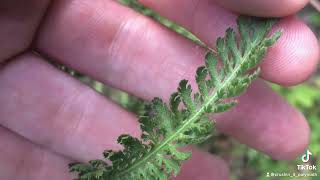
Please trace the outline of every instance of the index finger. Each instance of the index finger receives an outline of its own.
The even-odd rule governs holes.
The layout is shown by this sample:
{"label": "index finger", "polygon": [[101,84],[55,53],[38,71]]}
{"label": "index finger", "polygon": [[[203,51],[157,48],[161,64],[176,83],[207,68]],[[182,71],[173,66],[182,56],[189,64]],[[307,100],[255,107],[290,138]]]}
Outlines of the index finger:
{"label": "index finger", "polygon": [[[319,47],[317,39],[313,33],[302,21],[295,17],[292,16],[281,19],[273,29],[275,30],[280,29],[284,30],[282,36],[276,44],[271,47],[267,55],[264,59],[261,65],[262,73],[262,77],[266,80],[283,85],[295,85],[304,81],[314,72],[319,59]],[[221,7],[211,0],[193,1],[195,0],[165,0],[159,1],[145,0],[141,0],[142,3],[158,12],[162,15],[172,20],[186,28],[207,44],[210,45],[214,44],[213,40],[218,37],[223,35],[225,31],[228,27],[235,27],[235,20],[238,15],[231,12]],[[246,2],[250,0],[242,0]],[[295,73],[295,77],[291,75]]]}

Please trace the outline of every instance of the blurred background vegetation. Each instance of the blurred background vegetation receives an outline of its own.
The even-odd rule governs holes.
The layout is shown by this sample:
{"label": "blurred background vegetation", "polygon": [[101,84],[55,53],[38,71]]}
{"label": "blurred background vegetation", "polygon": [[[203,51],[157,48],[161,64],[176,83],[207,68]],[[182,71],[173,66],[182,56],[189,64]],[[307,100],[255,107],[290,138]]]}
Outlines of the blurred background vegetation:
{"label": "blurred background vegetation", "polygon": [[[263,154],[238,143],[231,138],[217,132],[215,132],[214,137],[200,146],[212,153],[222,156],[228,164],[231,169],[231,177],[235,180],[242,180],[287,179],[276,177],[266,177],[267,172],[278,172],[299,173],[295,165],[302,164],[300,157],[293,161],[280,161],[274,160]],[[320,67],[317,71],[307,82],[297,86],[287,88],[272,84],[270,85],[294,106],[301,110],[307,118],[309,122],[312,131],[309,149],[313,154],[310,164],[318,165],[318,169],[320,169],[320,94]],[[124,92],[106,86],[102,84],[63,66],[60,66],[61,69],[69,73],[75,77],[88,84],[99,92],[122,106],[132,112],[138,114],[142,113],[144,101],[140,99],[132,96]],[[182,27],[161,16],[157,13],[141,5],[135,0],[119,0],[124,4],[145,15],[150,17],[169,28],[203,47],[207,47],[202,42],[189,32]],[[320,2],[315,0],[313,6],[311,3],[298,14],[312,29],[320,40],[320,15],[315,6]],[[320,180],[320,171],[318,171],[318,177],[307,177],[298,179],[311,180]]]}

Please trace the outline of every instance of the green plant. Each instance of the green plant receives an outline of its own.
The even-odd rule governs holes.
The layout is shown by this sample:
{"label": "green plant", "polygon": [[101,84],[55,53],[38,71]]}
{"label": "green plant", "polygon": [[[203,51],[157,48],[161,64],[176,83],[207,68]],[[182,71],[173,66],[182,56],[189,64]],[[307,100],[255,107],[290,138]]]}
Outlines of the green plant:
{"label": "green plant", "polygon": [[[237,21],[241,39],[240,43],[237,43],[236,34],[231,28],[227,29],[225,38],[218,38],[216,43],[217,53],[207,52],[205,59],[205,65],[198,68],[196,74],[196,80],[199,92],[192,94],[192,89],[187,80],[182,80],[179,84],[178,90],[171,95],[169,107],[159,98],[154,98],[151,103],[146,106],[144,115],[140,117],[139,121],[141,125],[142,134],[140,139],[127,135],[120,135],[117,142],[124,146],[124,150],[118,151],[106,150],[103,154],[106,160],[93,160],[88,163],[74,163],[70,164],[70,171],[79,173],[78,179],[96,180],[103,179],[167,179],[172,175],[176,176],[180,170],[180,165],[182,161],[186,160],[191,156],[191,152],[186,152],[180,149],[189,144],[196,144],[202,142],[210,137],[213,126],[213,122],[206,116],[210,113],[218,113],[223,112],[235,106],[237,102],[233,98],[239,95],[246,90],[250,83],[258,76],[260,70],[258,67],[252,74],[246,72],[257,66],[266,53],[268,47],[274,44],[280,36],[282,32],[278,31],[269,38],[266,36],[276,20],[272,19],[261,19],[240,16]],[[218,59],[221,60],[221,67],[218,63]]]}

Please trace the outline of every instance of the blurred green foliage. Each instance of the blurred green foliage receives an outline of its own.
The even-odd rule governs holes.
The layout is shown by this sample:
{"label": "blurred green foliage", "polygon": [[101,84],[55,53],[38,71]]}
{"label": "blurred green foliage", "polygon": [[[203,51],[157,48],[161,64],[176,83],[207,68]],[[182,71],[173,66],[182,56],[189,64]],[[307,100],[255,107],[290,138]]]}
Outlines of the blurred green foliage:
{"label": "blurred green foliage", "polygon": [[[302,163],[299,156],[295,161],[276,161],[265,155],[238,143],[232,139],[216,132],[212,138],[207,142],[201,145],[201,147],[213,153],[222,156],[228,162],[231,169],[231,173],[232,179],[247,180],[271,180],[276,180],[280,177],[274,178],[266,177],[267,172],[276,172],[281,173],[283,172],[298,173],[296,165]],[[305,83],[294,87],[286,88],[273,84],[271,85],[273,89],[283,96],[286,100],[301,111],[308,120],[311,128],[311,136],[309,149],[313,154],[310,164],[318,165],[318,169],[320,169],[320,107],[320,73],[319,70],[312,79]],[[139,114],[143,111],[144,101],[126,93],[104,85],[72,70],[63,66],[58,66],[63,70],[74,76],[89,85],[102,94],[119,104],[123,107],[134,113]],[[197,37],[184,28],[169,20],[161,16],[154,11],[141,5],[135,0],[119,0],[124,4],[149,17],[178,33],[203,47],[208,48],[204,43],[200,41]],[[314,31],[320,36],[320,13],[316,11],[312,7],[308,6],[300,12],[300,17],[307,22]],[[311,180],[320,179],[320,171],[318,171],[318,177],[312,178],[300,178],[298,179]],[[286,178],[281,178],[285,180]]]}

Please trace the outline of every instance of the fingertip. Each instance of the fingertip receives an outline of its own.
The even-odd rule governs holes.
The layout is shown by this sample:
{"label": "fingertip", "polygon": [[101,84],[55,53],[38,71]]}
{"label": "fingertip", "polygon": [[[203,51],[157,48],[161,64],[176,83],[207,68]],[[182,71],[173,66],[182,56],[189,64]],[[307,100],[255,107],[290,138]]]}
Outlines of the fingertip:
{"label": "fingertip", "polygon": [[317,66],[319,59],[319,46],[317,38],[314,34],[302,21],[295,17],[289,17],[284,19],[283,19],[276,25],[274,29],[283,29],[282,36],[276,44],[269,48],[269,51],[261,65],[262,69],[262,77],[267,80],[286,86],[295,85],[307,80],[310,76],[315,70]]}
{"label": "fingertip", "polygon": [[270,0],[266,1],[262,0],[215,0],[217,3],[225,8],[238,13],[243,14],[255,16],[268,17],[283,17],[294,14],[304,7],[309,1],[307,0],[284,0],[280,1],[276,0]]}
{"label": "fingertip", "polygon": [[[296,158],[303,153],[308,146],[309,145],[310,133],[310,128],[304,116],[299,112],[297,112],[298,115],[294,117],[291,117],[292,119],[296,124],[291,130],[294,134],[292,133],[290,134],[285,131],[282,131],[285,133],[280,133],[280,137],[278,138],[282,139],[282,143],[277,144],[278,148],[274,148],[269,152],[266,153],[268,154],[275,159],[282,160],[292,160]],[[278,150],[281,149],[281,151]]]}

